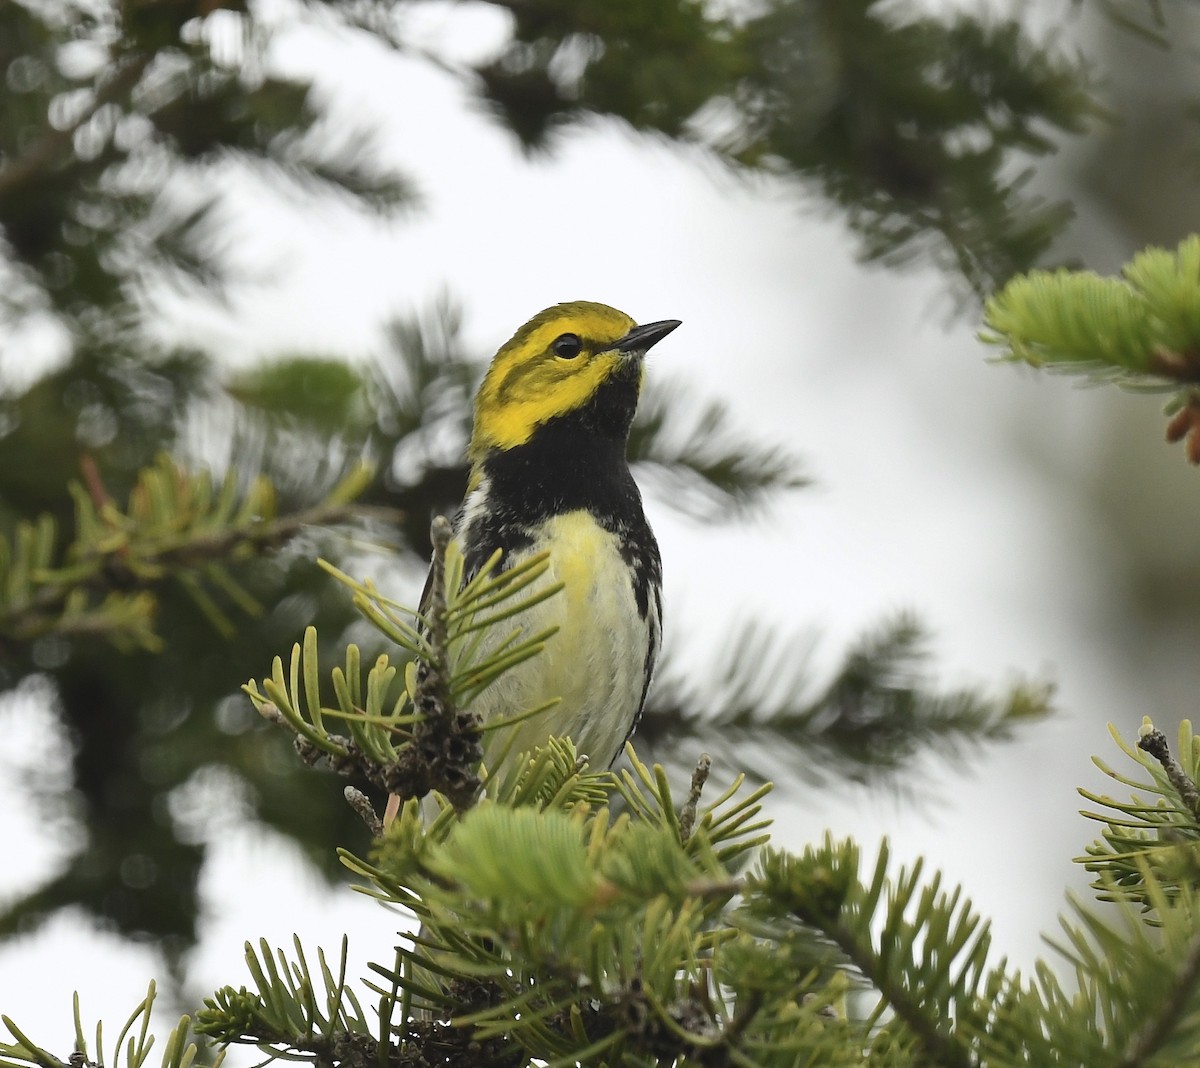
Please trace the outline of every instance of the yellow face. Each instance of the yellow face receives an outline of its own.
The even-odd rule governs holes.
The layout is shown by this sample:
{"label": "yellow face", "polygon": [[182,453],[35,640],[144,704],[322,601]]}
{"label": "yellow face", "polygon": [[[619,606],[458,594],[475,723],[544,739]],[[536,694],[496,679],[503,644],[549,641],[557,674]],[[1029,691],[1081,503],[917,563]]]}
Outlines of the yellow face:
{"label": "yellow face", "polygon": [[628,315],[602,304],[582,301],[556,305],[534,316],[497,352],[477,395],[470,459],[475,462],[490,448],[508,449],[528,442],[537,427],[554,417],[573,411],[585,404],[621,363],[633,357],[612,347],[637,324]]}

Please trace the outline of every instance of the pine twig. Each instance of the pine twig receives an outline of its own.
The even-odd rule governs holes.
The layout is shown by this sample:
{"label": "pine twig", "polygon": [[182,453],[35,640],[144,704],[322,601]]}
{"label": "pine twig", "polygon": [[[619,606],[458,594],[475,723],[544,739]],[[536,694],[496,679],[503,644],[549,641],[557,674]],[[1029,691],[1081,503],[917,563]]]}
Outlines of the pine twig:
{"label": "pine twig", "polygon": [[479,716],[469,711],[457,709],[450,695],[445,557],[454,532],[445,516],[436,516],[431,526],[432,556],[428,600],[423,612],[428,629],[430,656],[419,668],[412,700],[414,710],[423,717],[413,728],[412,743],[402,751],[396,763],[387,773],[387,789],[401,798],[422,797],[433,789],[443,793],[460,812],[474,805],[482,784],[477,769],[482,757]]}
{"label": "pine twig", "polygon": [[402,515],[396,509],[368,508],[351,504],[321,505],[273,520],[212,532],[195,533],[182,542],[156,552],[141,553],[138,557],[142,567],[137,574],[124,564],[122,558],[128,555],[129,544],[122,545],[110,552],[92,558],[95,571],[82,579],[66,580],[48,579],[23,603],[0,609],[0,631],[19,639],[35,636],[54,626],[54,620],[75,590],[116,588],[125,593],[158,585],[161,579],[147,577],[146,571],[169,573],[180,567],[193,567],[203,563],[228,559],[244,546],[259,552],[281,546],[306,527],[327,526],[366,516],[395,521]]}
{"label": "pine twig", "polygon": [[1171,992],[1155,1013],[1133,1037],[1116,1068],[1136,1068],[1149,1062],[1152,1054],[1158,1050],[1188,1007],[1200,977],[1200,935],[1192,939],[1189,951],[1172,985]]}
{"label": "pine twig", "polygon": [[1200,819],[1200,789],[1192,778],[1188,776],[1181,766],[1171,755],[1168,743],[1163,732],[1148,723],[1141,728],[1142,732],[1137,743],[1139,748],[1153,756],[1162,767],[1168,779],[1185,805],[1187,805],[1193,816]]}

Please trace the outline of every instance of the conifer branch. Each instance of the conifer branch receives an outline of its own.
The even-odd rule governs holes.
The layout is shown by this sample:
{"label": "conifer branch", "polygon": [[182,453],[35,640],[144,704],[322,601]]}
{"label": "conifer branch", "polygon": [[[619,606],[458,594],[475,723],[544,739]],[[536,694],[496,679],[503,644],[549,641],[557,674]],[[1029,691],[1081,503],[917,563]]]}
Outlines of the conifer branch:
{"label": "conifer branch", "polygon": [[[842,662],[831,678],[818,686],[807,663],[811,637],[768,632],[761,624],[736,628],[728,641],[724,661],[706,675],[678,672],[670,660],[659,670],[637,737],[654,751],[670,752],[686,741],[710,747],[737,745],[743,764],[765,780],[787,772],[820,783],[840,777],[856,781],[893,779],[921,746],[953,756],[985,742],[1005,740],[1050,715],[1053,688],[1045,683],[1020,682],[994,695],[971,689],[944,691],[931,686],[926,635],[915,618],[906,612],[864,634],[843,654]],[[783,752],[799,756],[784,762]]]}
{"label": "conifer branch", "polygon": [[[1156,896],[1175,901],[1185,886],[1200,879],[1200,811],[1197,807],[1196,779],[1200,771],[1200,748],[1195,745],[1190,723],[1184,721],[1179,728],[1178,760],[1171,755],[1165,739],[1146,716],[1142,722],[1136,747],[1128,744],[1114,727],[1109,728],[1115,743],[1150,776],[1147,782],[1119,773],[1102,760],[1094,759],[1098,767],[1113,780],[1136,791],[1129,800],[1121,800],[1080,788],[1080,795],[1107,811],[1083,810],[1083,815],[1104,824],[1100,838],[1088,846],[1084,855],[1075,859],[1097,878],[1092,884],[1101,900],[1133,902],[1150,914],[1156,909]],[[1153,861],[1154,881],[1147,879],[1147,865]],[[1146,794],[1159,797],[1155,804],[1145,799]]]}
{"label": "conifer branch", "polygon": [[[879,1003],[866,1022],[873,1025],[887,1008],[920,1045],[929,1062],[949,1068],[970,1068],[977,1063],[968,1040],[959,1036],[982,1023],[974,1006],[977,986],[982,979],[989,940],[986,928],[961,900],[960,892],[942,893],[938,875],[921,887],[921,861],[892,879],[888,874],[888,849],[885,841],[869,882],[859,881],[859,849],[850,841],[836,843],[828,835],[820,846],[809,846],[799,858],[767,849],[758,873],[751,881],[751,914],[777,914],[781,908],[828,940],[879,994]],[[918,951],[923,939],[937,938],[936,954]]]}
{"label": "conifer branch", "polygon": [[[118,1034],[110,1053],[106,1054],[103,1029],[99,1026],[95,1029],[96,1043],[94,1056],[90,1055],[82,1021],[79,994],[75,995],[73,1009],[76,1048],[65,1060],[32,1042],[7,1015],[0,1019],[16,1041],[10,1043],[0,1040],[0,1064],[7,1068],[98,1068],[120,1062],[130,1068],[144,1068],[157,1041],[150,1030],[157,994],[157,985],[151,980],[146,996],[135,1008]],[[199,1051],[196,1042],[190,1041],[193,1020],[185,1014],[168,1034],[161,1045],[160,1068],[193,1068]],[[208,1063],[208,1068],[220,1068],[225,1051],[219,1051]]]}
{"label": "conifer branch", "polygon": [[429,655],[420,664],[412,697],[413,710],[421,717],[413,727],[411,744],[400,754],[395,771],[395,781],[407,790],[418,789],[418,794],[391,789],[401,797],[422,796],[433,788],[443,793],[460,812],[471,806],[477,798],[481,784],[477,769],[483,755],[479,717],[469,711],[457,709],[451,695],[446,562],[446,554],[452,538],[452,525],[443,515],[433,519],[431,530],[433,552],[424,617],[428,630]]}
{"label": "conifer branch", "polygon": [[[1024,985],[1003,966],[987,970],[988,932],[957,891],[943,892],[938,876],[924,880],[920,863],[891,877],[886,845],[870,874],[860,880],[858,847],[829,838],[798,856],[766,849],[754,874],[737,878],[714,854],[721,827],[744,842],[753,838],[758,804],[733,788],[698,813],[686,843],[660,769],[639,764],[621,778],[580,772],[571,743],[556,742],[501,779],[492,803],[426,826],[413,800],[379,841],[370,861],[343,855],[389,904],[418,902],[427,931],[399,956],[443,981],[434,1018],[409,1018],[406,1007],[427,1000],[419,972],[372,964],[370,1013],[348,980],[344,939],[339,957],[310,964],[298,939],[290,957],[262,943],[245,954],[255,989],[222,987],[197,1017],[196,1031],[225,1045],[258,1044],[271,1059],[300,1057],[331,1068],[414,1068],[434,1063],[466,1068],[615,1063],[728,1065],[888,1063],[901,1068],[1058,1063],[1064,1050],[1072,1064],[1190,1063],[1200,1032],[1194,1005],[1200,978],[1199,902],[1191,878],[1177,899],[1146,863],[1143,872],[1159,928],[1137,922],[1126,902],[1124,924],[1112,925],[1076,904],[1077,925],[1063,920],[1080,993],[1068,994],[1043,964],[1035,984]],[[7,1019],[16,1042],[0,1046],[4,1068],[74,1068],[94,1062],[85,1049],[68,1062],[39,1049]],[[832,1010],[854,984],[866,985],[880,1000],[867,1017]],[[163,1053],[163,1068],[189,1068],[177,1038]],[[151,1046],[145,1032],[133,1042],[132,1068],[143,1068]],[[612,821],[605,801],[626,798],[629,816]],[[1162,777],[1163,789],[1172,788],[1158,763],[1131,749]]]}
{"label": "conifer branch", "polygon": [[690,418],[680,413],[695,412],[698,405],[679,382],[666,384],[651,383],[641,400],[630,438],[630,455],[662,489],[661,496],[675,510],[708,522],[723,521],[755,512],[781,492],[799,489],[809,484],[797,457],[784,447],[747,441],[737,431],[728,405],[710,401]]}
{"label": "conifer branch", "polygon": [[56,528],[49,516],[19,526],[11,541],[0,536],[0,642],[23,643],[48,633],[105,635],[115,642],[155,649],[160,645],[153,623],[156,602],[151,591],[170,579],[181,582],[220,628],[225,619],[204,591],[205,585],[216,585],[242,610],[255,615],[260,608],[224,570],[222,565],[279,548],[303,529],[330,526],[369,514],[396,517],[390,509],[366,509],[349,503],[363,489],[365,468],[351,473],[324,503],[286,516],[275,516],[273,488],[258,479],[239,504],[235,474],[229,473],[216,495],[208,473],[188,474],[165,456],[141,473],[124,512],[112,502],[91,459],[83,462],[84,487],[74,486],[76,509],[74,540],[64,551],[55,552]]}
{"label": "conifer branch", "polygon": [[929,1012],[929,1003],[922,998],[919,990],[910,990],[903,981],[897,981],[879,966],[879,954],[868,944],[860,940],[860,933],[841,923],[823,931],[846,955],[847,959],[865,975],[878,990],[882,1001],[909,1029],[928,1058],[927,1063],[945,1068],[974,1068],[976,1062],[967,1045],[948,1034],[935,1016]]}
{"label": "conifer branch", "polygon": [[1148,1063],[1151,1056],[1160,1050],[1186,1012],[1200,985],[1200,932],[1192,937],[1190,948],[1180,966],[1173,974],[1173,984],[1166,998],[1157,1006],[1156,1010],[1132,1039],[1116,1068],[1137,1068]]}
{"label": "conifer branch", "polygon": [[1174,250],[1150,247],[1136,254],[1116,278],[1101,277],[1090,271],[1035,271],[1013,278],[987,302],[981,340],[1002,349],[1002,359],[1023,362],[1035,367],[1084,374],[1098,381],[1113,381],[1130,388],[1171,391],[1166,438],[1171,443],[1185,440],[1188,461],[1200,465],[1200,284],[1200,235],[1186,237]]}

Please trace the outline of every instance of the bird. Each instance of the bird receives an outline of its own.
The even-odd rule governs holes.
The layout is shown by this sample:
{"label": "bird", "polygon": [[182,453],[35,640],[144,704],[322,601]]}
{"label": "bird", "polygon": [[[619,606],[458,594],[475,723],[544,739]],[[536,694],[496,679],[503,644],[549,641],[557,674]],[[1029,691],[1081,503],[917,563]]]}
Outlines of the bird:
{"label": "bird", "polygon": [[473,429],[467,452],[470,469],[465,497],[454,521],[454,536],[463,558],[464,581],[470,581],[499,548],[501,570],[548,549],[548,568],[540,583],[564,583],[561,592],[524,611],[517,619],[527,635],[557,626],[540,654],[514,667],[482,691],[471,706],[483,723],[560,699],[550,710],[485,735],[484,764],[494,774],[494,764],[556,736],[568,736],[593,768],[610,768],[632,733],[643,710],[662,637],[662,569],[660,552],[627,460],[628,440],[644,378],[646,352],[682,324],[675,318],[639,324],[627,314],[599,302],[575,301],[554,305],[533,316],[496,352],[475,397]]}

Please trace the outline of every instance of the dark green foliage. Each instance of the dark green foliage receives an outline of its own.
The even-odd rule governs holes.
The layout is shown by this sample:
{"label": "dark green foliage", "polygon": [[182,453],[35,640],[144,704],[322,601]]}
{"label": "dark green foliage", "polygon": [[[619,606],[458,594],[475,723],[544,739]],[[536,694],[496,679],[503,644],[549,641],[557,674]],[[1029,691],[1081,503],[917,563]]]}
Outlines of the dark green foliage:
{"label": "dark green foliage", "polygon": [[552,0],[504,4],[514,15],[514,38],[500,58],[481,71],[485,94],[528,146],[544,146],[554,129],[586,113],[620,115],[633,125],[705,144],[729,162],[791,176],[838,204],[861,239],[864,256],[894,264],[924,257],[958,276],[978,295],[1038,262],[1070,214],[1067,204],[1045,204],[1023,190],[1028,174],[1013,163],[1053,151],[1056,136],[1081,130],[1097,113],[1080,66],[1033,42],[1016,21],[961,15],[947,21],[917,15],[878,0],[774,0],[726,22],[689,0],[565,5]]}
{"label": "dark green foliage", "polygon": [[805,486],[798,459],[781,446],[752,443],[738,435],[727,406],[712,400],[695,413],[698,406],[682,382],[660,384],[657,380],[647,384],[630,438],[630,454],[639,464],[639,475],[644,473],[672,506],[704,521],[739,518],[770,501],[779,492]]}
{"label": "dark green foliage", "polygon": [[[97,327],[96,309],[123,316],[142,311],[133,288],[165,270],[202,282],[220,281],[223,268],[210,218],[217,199],[196,193],[196,178],[210,186],[233,161],[256,167],[299,193],[341,192],[369,210],[389,211],[411,199],[404,181],[378,164],[367,131],[345,131],[359,147],[335,153],[312,132],[319,118],[308,84],[263,74],[264,35],[245,34],[241,64],[219,59],[195,19],[201,13],[188,4],[151,0],[87,14],[71,8],[62,16],[6,4],[0,24],[0,69],[7,70],[10,88],[0,110],[0,228],[15,270],[53,309],[86,337]],[[30,309],[39,302],[32,292],[23,302]],[[115,32],[117,44],[110,50],[105,41]],[[177,195],[162,196],[169,182]]]}
{"label": "dark green foliage", "polygon": [[958,760],[971,746],[1011,738],[1018,729],[1034,724],[1050,713],[1051,686],[1024,682],[993,698],[971,689],[941,693],[930,688],[926,637],[913,617],[901,616],[860,639],[828,682],[817,686],[809,662],[809,638],[768,633],[765,627],[747,626],[732,634],[727,657],[708,678],[676,674],[668,662],[651,692],[652,709],[639,729],[639,742],[655,752],[673,753],[685,738],[719,750],[735,745],[742,765],[765,777],[784,777],[822,783],[843,780],[903,783],[902,773],[917,752],[932,750]]}
{"label": "dark green foliage", "polygon": [[926,255],[945,269],[956,270],[977,294],[986,293],[1015,272],[1037,263],[1070,213],[1066,204],[1045,205],[1021,190],[1028,175],[1011,167],[1015,153],[1030,157],[1051,151],[1055,131],[1079,131],[1093,111],[1078,68],[1034,45],[1015,21],[986,22],[964,15],[949,21],[910,18],[874,0],[818,3],[778,3],[750,28],[761,80],[748,94],[746,144],[738,152],[777,157],[787,169],[816,180],[825,194],[839,204],[863,239],[866,258],[898,263]]}
{"label": "dark green foliage", "polygon": [[684,0],[668,0],[567,3],[556,0],[501,3],[513,16],[513,38],[498,59],[477,70],[485,96],[527,148],[544,148],[553,131],[585,114],[618,115],[637,129],[678,137],[689,132],[689,122],[707,102],[726,95],[748,71],[743,32],[734,22],[708,14],[703,5]]}

